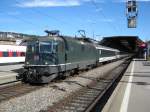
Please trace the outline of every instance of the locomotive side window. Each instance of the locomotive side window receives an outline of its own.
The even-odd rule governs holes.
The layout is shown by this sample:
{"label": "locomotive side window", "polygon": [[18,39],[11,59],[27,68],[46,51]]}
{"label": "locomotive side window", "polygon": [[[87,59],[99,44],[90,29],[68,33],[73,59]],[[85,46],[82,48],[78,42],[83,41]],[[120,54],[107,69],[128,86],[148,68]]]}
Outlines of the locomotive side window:
{"label": "locomotive side window", "polygon": [[55,53],[58,51],[58,43],[57,42],[53,42],[53,47],[52,52]]}
{"label": "locomotive side window", "polygon": [[51,53],[52,51],[52,46],[51,42],[40,42],[40,48],[39,49],[40,53]]}
{"label": "locomotive side window", "polygon": [[83,43],[81,47],[82,51],[85,51],[85,47]]}
{"label": "locomotive side window", "polygon": [[31,53],[35,51],[35,49],[34,45],[30,44],[29,44],[27,48],[27,52],[30,52]]}

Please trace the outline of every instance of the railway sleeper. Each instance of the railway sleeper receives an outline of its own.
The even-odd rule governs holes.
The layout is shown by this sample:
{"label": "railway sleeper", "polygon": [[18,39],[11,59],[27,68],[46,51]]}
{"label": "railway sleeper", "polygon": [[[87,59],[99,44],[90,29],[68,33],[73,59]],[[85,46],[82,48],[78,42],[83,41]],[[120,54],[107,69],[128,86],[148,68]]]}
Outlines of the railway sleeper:
{"label": "railway sleeper", "polygon": [[60,112],[70,112],[79,111],[77,112],[81,111],[82,112],[84,109],[85,111],[85,109],[89,104],[90,103],[85,103],[84,101],[84,104],[82,103],[83,104],[71,103],[66,106],[62,106],[57,108],[57,111]]}
{"label": "railway sleeper", "polygon": [[73,106],[63,106],[56,108],[62,111],[58,111],[61,112],[64,110],[74,110],[76,108]]}
{"label": "railway sleeper", "polygon": [[84,107],[84,108],[90,103],[85,102],[81,103],[76,102],[72,102],[67,106],[72,107]]}
{"label": "railway sleeper", "polygon": [[93,98],[89,98],[83,97],[79,96],[81,97],[78,97],[74,100],[77,101],[75,100],[79,101],[77,100],[82,101],[84,100],[85,101],[89,101],[93,100]]}
{"label": "railway sleeper", "polygon": [[86,107],[78,106],[74,106],[76,107],[69,108],[65,110],[64,108],[63,112],[83,112],[83,109],[84,111]]}
{"label": "railway sleeper", "polygon": [[72,103],[81,104],[85,103],[83,104],[89,104],[87,103],[93,100],[93,98],[88,99],[90,100],[85,99],[87,100],[83,99],[85,100],[76,100],[76,99],[70,102]]}
{"label": "railway sleeper", "polygon": [[92,97],[90,98],[97,96],[95,95],[99,94],[99,92],[95,93],[94,92],[92,93],[88,93],[88,90],[86,93],[81,95],[81,97],[85,97],[89,98]]}
{"label": "railway sleeper", "polygon": [[[81,111],[81,112],[84,110],[85,110],[86,107],[84,107],[83,106],[82,107],[78,105],[78,106],[74,106],[74,105],[72,106],[71,105],[65,106],[64,107],[60,108],[61,111],[58,112],[80,112]],[[82,110],[82,111],[81,110]]]}
{"label": "railway sleeper", "polygon": [[93,93],[97,94],[101,91],[94,89],[93,89],[89,91],[87,89],[86,93],[83,93],[83,95],[92,95]]}

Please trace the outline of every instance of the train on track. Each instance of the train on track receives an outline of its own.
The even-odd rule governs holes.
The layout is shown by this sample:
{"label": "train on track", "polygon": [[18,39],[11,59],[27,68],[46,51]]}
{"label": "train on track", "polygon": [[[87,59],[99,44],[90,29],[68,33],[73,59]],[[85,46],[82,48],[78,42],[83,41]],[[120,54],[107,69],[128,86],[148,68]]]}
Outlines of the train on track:
{"label": "train on track", "polygon": [[19,63],[24,63],[25,61],[26,46],[12,45],[0,45],[0,65],[10,64]]}
{"label": "train on track", "polygon": [[36,83],[47,83],[59,76],[62,76],[67,75],[73,72],[76,72],[80,70],[92,68],[97,66],[102,63],[114,60],[116,60],[122,57],[127,56],[125,55],[120,55],[120,51],[116,49],[114,49],[107,47],[101,46],[97,44],[87,41],[85,41],[85,38],[73,38],[65,36],[62,36],[54,34],[50,34],[47,36],[37,38],[33,38],[28,41],[24,68],[24,72],[19,74],[17,78],[22,80],[23,82]]}

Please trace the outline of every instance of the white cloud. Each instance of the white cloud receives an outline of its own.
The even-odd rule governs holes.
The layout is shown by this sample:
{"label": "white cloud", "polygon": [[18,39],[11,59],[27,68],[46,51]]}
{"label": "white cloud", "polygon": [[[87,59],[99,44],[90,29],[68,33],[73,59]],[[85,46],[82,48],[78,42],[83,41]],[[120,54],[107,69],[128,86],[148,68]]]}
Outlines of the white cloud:
{"label": "white cloud", "polygon": [[91,0],[25,0],[22,2],[17,4],[17,6],[22,7],[51,7],[66,6],[78,6],[82,4],[84,2],[88,2]]}
{"label": "white cloud", "polygon": [[94,11],[99,12],[103,11],[102,10],[102,8],[98,8]]}
{"label": "white cloud", "polygon": [[137,1],[141,2],[139,1],[144,2],[150,2],[150,0],[135,0]]}
{"label": "white cloud", "polygon": [[105,0],[90,0],[88,1],[92,1],[96,3],[105,3],[107,1]]}
{"label": "white cloud", "polygon": [[105,22],[113,22],[115,20],[111,19],[105,18],[107,19],[101,19],[98,21]]}
{"label": "white cloud", "polygon": [[86,20],[86,22],[91,24],[95,24],[99,22],[104,22],[109,23],[114,22],[114,19],[111,19],[108,18],[104,19],[92,20],[90,19]]}
{"label": "white cloud", "polygon": [[89,19],[87,20],[86,21],[86,22],[92,24],[96,24],[96,21]]}
{"label": "white cloud", "polygon": [[[138,2],[150,2],[150,0],[135,0]],[[115,2],[126,2],[126,0],[112,0]]]}
{"label": "white cloud", "polygon": [[[30,7],[28,8],[33,7],[56,7],[61,6],[65,7],[72,6],[79,6],[85,2],[92,2],[92,1],[96,3],[103,3],[107,1],[103,0],[22,0],[22,2],[19,1],[18,5],[17,3],[17,6],[22,7]],[[111,0],[114,2],[126,2],[126,0]],[[144,2],[150,2],[150,0],[137,0],[135,1]]]}

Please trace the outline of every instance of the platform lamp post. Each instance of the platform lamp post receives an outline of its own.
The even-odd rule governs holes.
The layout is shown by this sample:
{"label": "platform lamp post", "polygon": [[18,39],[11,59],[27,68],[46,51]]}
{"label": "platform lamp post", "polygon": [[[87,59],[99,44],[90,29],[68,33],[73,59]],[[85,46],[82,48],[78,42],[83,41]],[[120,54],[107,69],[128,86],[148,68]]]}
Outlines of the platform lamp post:
{"label": "platform lamp post", "polygon": [[143,49],[144,53],[144,59],[147,60],[147,55],[148,51],[147,53],[148,48],[147,43],[143,43],[139,46]]}
{"label": "platform lamp post", "polygon": [[150,58],[150,41],[147,42],[148,54],[148,58]]}

